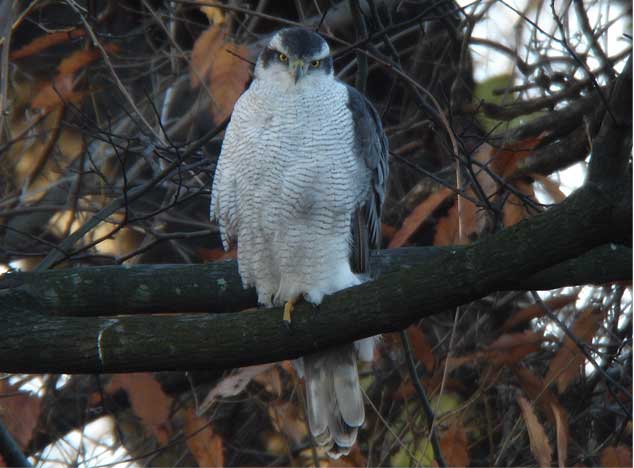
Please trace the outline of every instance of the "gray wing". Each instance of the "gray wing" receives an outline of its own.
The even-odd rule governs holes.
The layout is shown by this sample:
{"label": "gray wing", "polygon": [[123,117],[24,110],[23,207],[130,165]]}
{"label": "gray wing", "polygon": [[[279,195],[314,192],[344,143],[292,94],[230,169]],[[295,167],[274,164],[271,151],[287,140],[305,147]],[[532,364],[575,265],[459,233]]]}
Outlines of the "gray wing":
{"label": "gray wing", "polygon": [[361,93],[348,85],[348,107],[351,111],[354,125],[356,153],[364,160],[367,167],[371,172],[371,185],[367,198],[356,211],[353,217],[352,226],[353,246],[351,256],[351,265],[354,272],[359,273],[364,273],[368,271],[370,249],[379,249],[381,245],[381,213],[387,187],[389,164],[388,140],[383,130],[380,118],[375,108]]}

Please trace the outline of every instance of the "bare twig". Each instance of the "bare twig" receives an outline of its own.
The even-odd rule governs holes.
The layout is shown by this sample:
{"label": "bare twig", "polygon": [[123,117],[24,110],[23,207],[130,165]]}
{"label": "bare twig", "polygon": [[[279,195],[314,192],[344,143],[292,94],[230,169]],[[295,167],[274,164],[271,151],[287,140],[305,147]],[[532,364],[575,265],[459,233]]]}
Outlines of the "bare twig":
{"label": "bare twig", "polygon": [[440,467],[446,467],[447,465],[443,457],[436,431],[434,423],[436,417],[430,404],[424,389],[421,384],[417,373],[412,351],[408,336],[406,331],[401,331],[400,334],[402,346],[406,359],[410,375],[410,379],[422,404],[425,414],[431,441],[434,452],[434,458]]}

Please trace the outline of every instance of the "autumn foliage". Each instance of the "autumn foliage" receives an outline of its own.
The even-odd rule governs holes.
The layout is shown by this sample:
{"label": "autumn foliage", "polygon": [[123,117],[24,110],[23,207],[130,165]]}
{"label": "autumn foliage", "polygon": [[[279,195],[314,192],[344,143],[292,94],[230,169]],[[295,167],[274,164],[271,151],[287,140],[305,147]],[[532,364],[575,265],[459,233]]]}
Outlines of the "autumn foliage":
{"label": "autumn foliage", "polygon": [[[0,19],[4,37],[0,105],[0,274],[9,269],[33,270],[142,263],[204,263],[236,259],[236,250],[223,251],[217,228],[208,221],[209,190],[225,127],[235,103],[252,78],[253,65],[268,34],[284,25],[299,23],[321,31],[330,41],[338,78],[363,89],[377,106],[391,145],[391,178],[382,221],[383,248],[468,246],[562,203],[582,181],[594,139],[605,111],[595,87],[607,95],[631,51],[631,36],[619,51],[601,49],[632,14],[626,2],[592,2],[584,21],[584,2],[574,2],[559,13],[575,33],[562,39],[548,2],[526,2],[525,11],[512,13],[516,37],[527,39],[510,47],[498,37],[483,39],[479,28],[504,2],[458,8],[454,1],[402,2],[390,9],[381,2],[302,2],[106,2],[34,4]],[[125,462],[156,466],[424,466],[632,466],[632,443],[632,291],[631,282],[587,284],[543,292],[507,290],[415,322],[405,330],[409,347],[398,332],[384,335],[371,364],[359,368],[366,401],[366,422],[350,455],[331,461],[308,437],[302,382],[290,360],[226,371],[69,375],[2,375],[0,382],[0,419],[21,451],[38,465],[61,459],[73,467]],[[513,58],[504,75],[479,78],[492,63],[483,48]],[[421,388],[433,409],[433,422],[422,408]],[[561,176],[572,165],[581,176]],[[0,452],[0,466],[8,466],[5,453]],[[407,365],[410,354],[416,365],[413,373]]]}

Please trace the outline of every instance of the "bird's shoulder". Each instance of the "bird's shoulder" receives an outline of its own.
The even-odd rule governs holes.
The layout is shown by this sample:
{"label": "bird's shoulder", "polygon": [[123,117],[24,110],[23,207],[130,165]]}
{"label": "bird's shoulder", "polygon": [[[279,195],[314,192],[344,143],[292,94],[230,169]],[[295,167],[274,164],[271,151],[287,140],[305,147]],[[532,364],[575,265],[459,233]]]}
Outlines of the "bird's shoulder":
{"label": "bird's shoulder", "polygon": [[359,154],[363,155],[367,163],[370,168],[375,168],[385,160],[387,160],[388,154],[388,145],[379,114],[369,99],[355,88],[345,84],[347,95],[347,106],[351,114],[351,117],[354,124],[355,140]]}
{"label": "bird's shoulder", "polygon": [[355,118],[359,118],[369,123],[380,126],[380,119],[378,114],[374,107],[368,98],[354,87],[343,83],[341,83],[345,89],[347,101],[347,106]]}

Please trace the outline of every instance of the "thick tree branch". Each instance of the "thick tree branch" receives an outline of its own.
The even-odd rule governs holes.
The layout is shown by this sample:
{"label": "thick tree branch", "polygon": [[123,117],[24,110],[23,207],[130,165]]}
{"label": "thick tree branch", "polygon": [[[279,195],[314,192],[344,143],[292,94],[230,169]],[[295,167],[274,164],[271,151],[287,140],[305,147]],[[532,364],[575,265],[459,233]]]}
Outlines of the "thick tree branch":
{"label": "thick tree branch", "polygon": [[[44,372],[81,373],[187,369],[220,369],[291,358],[363,337],[401,329],[415,320],[474,300],[497,290],[518,289],[550,267],[570,267],[583,260],[578,257],[604,244],[631,242],[632,199],[631,172],[627,170],[631,148],[631,58],[618,79],[610,97],[612,116],[605,116],[600,130],[592,145],[593,153],[588,183],[558,206],[469,246],[438,250],[425,261],[409,267],[405,264],[375,280],[325,298],[318,311],[306,304],[298,305],[293,316],[292,334],[283,324],[281,308],[237,313],[125,316],[108,318],[49,316],[47,304],[62,292],[67,298],[88,292],[90,283],[76,275],[77,282],[71,286],[41,290],[44,305],[23,292],[30,287],[24,276],[8,276],[0,291],[4,326],[0,328],[0,370],[7,372]],[[238,282],[211,274],[201,276],[193,287],[212,283],[209,295],[224,296],[218,303],[241,309],[246,296],[240,292]],[[181,298],[177,290],[170,310],[148,296],[149,286],[139,283],[130,298],[133,307],[155,312],[184,311],[197,306]],[[90,297],[94,302],[117,293],[117,289],[100,282]],[[125,311],[127,302],[118,304],[114,298],[115,311]],[[173,271],[169,282],[178,283]],[[179,284],[187,288],[190,281]]]}
{"label": "thick tree branch", "polygon": [[[0,328],[0,370],[7,372],[54,372],[71,373],[190,369],[220,369],[297,357],[303,354],[371,335],[402,329],[414,320],[460,305],[501,289],[518,289],[527,278],[549,267],[579,256],[598,246],[631,238],[631,178],[623,177],[608,187],[587,186],[577,191],[561,204],[524,222],[468,246],[441,250],[422,264],[410,267],[405,266],[376,280],[327,297],[317,311],[307,304],[298,305],[293,316],[292,334],[283,325],[281,308],[234,313],[99,318],[87,317],[50,317],[44,313],[29,313],[27,303],[9,304],[14,289],[3,290],[3,320],[7,325]],[[200,276],[200,284],[217,282],[218,278]]]}
{"label": "thick tree branch", "polygon": [[[236,311],[257,306],[255,289],[242,289],[236,261],[227,261],[193,265],[146,265],[90,267],[37,272],[15,273],[0,277],[0,298],[5,303],[33,310],[44,311],[48,314],[86,317],[156,313],[220,313]],[[556,264],[523,279],[515,286],[518,290],[548,290],[567,286],[607,283],[631,278],[632,250],[622,245],[606,244],[577,257]],[[455,249],[432,247],[410,247],[373,252],[371,259],[371,270],[374,277],[423,265],[435,256],[442,255]]]}
{"label": "thick tree branch", "polygon": [[623,71],[616,81],[609,98],[610,112],[605,113],[599,133],[595,139],[596,143],[592,145],[592,155],[588,172],[588,181],[598,184],[609,185],[617,178],[624,174],[627,169],[631,155],[632,141],[632,54],[630,56]]}

